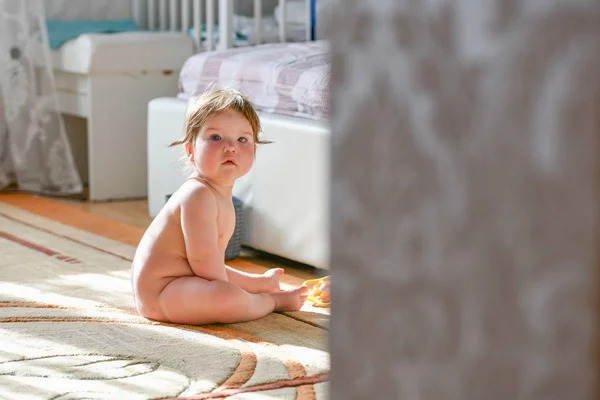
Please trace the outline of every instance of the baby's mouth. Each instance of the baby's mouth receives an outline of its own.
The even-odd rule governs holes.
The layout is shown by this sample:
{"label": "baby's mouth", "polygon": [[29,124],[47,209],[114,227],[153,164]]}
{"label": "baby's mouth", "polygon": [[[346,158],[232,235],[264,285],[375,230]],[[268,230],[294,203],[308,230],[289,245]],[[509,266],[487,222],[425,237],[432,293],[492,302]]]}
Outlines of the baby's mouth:
{"label": "baby's mouth", "polygon": [[225,160],[227,161],[223,162],[223,165],[236,165],[236,163],[232,160]]}

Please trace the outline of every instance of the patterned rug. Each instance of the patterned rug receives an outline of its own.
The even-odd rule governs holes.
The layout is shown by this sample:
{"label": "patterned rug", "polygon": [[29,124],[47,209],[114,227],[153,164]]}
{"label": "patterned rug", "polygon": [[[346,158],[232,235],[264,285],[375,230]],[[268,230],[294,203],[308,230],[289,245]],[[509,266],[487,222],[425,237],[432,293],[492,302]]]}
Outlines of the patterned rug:
{"label": "patterned rug", "polygon": [[[301,312],[272,314],[254,322],[227,325],[193,326],[158,323],[144,319],[135,313],[129,279],[129,268],[136,245],[143,232],[139,229],[104,219],[47,199],[22,194],[0,195],[0,398],[84,399],[230,398],[234,399],[277,398],[323,399],[328,397],[327,315],[321,310],[305,307]],[[236,268],[255,271],[261,267],[242,261],[231,263]],[[298,279],[288,278],[287,284],[298,284]]]}

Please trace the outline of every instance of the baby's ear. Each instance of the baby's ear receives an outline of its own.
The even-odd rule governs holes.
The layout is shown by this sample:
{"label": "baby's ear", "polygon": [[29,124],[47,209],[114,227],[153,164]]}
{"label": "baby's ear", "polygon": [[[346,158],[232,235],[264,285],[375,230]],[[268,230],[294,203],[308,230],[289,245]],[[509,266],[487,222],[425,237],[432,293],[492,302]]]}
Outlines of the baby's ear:
{"label": "baby's ear", "polygon": [[193,156],[193,146],[191,142],[192,141],[186,141],[184,144],[185,149],[187,157],[189,158]]}

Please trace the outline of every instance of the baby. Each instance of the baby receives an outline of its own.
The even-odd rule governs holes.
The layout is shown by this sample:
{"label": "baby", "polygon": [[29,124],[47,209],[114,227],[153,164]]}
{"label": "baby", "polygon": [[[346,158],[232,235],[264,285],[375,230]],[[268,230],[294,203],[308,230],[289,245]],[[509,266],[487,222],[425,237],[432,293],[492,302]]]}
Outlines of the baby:
{"label": "baby", "polygon": [[167,322],[187,324],[231,323],[257,319],[275,311],[300,310],[307,296],[307,288],[303,287],[281,292],[279,282],[283,269],[272,269],[261,275],[238,271],[224,264],[224,253],[235,228],[235,212],[232,201],[232,188],[236,179],[248,173],[254,161],[256,145],[262,143],[258,137],[260,126],[258,116],[249,101],[237,90],[217,90],[204,94],[190,103],[186,115],[183,139],[170,145],[183,145],[189,162],[195,171],[170,198],[144,234],[135,254],[132,267],[132,286],[138,312],[146,318]]}

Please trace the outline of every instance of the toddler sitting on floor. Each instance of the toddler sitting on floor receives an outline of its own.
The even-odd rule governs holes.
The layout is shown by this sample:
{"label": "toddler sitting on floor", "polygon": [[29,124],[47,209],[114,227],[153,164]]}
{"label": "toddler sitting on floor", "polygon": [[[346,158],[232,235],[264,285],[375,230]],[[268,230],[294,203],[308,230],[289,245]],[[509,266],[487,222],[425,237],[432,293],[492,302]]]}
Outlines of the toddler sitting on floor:
{"label": "toddler sitting on floor", "polygon": [[235,212],[232,201],[232,188],[236,179],[246,174],[253,164],[257,144],[262,143],[258,137],[260,129],[259,119],[252,105],[240,92],[231,89],[208,92],[190,102],[186,115],[183,139],[170,145],[183,145],[194,172],[170,198],[144,234],[138,246],[132,265],[132,286],[138,313],[150,319],[173,323],[198,324],[243,322],[260,318],[274,311],[299,310],[307,298],[307,288],[302,286],[292,290],[281,291],[279,281],[282,269],[272,269],[261,275],[245,273],[224,265],[224,253],[235,227]]}

